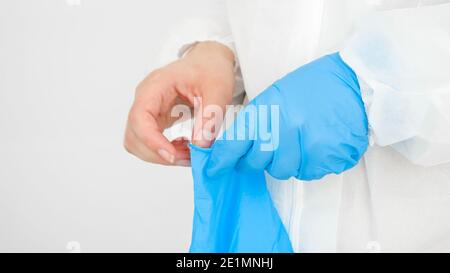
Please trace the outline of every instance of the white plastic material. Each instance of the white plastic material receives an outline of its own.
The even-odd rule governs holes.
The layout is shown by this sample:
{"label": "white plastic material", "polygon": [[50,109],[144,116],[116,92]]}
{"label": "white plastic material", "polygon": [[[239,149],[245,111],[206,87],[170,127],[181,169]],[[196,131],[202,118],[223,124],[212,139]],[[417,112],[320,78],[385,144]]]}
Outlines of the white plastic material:
{"label": "white plastic material", "polygon": [[427,166],[450,162],[450,4],[379,12],[364,19],[353,37],[341,52],[344,61],[348,63],[363,82],[363,96],[368,112],[368,117],[375,143],[381,146],[391,145],[397,151],[414,163]]}

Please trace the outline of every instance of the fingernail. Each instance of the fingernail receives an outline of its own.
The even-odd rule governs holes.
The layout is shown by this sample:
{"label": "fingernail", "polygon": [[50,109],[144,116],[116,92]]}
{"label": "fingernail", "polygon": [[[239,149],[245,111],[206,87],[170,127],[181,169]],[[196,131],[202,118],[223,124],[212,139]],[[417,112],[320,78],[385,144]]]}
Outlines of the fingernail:
{"label": "fingernail", "polygon": [[164,149],[159,149],[158,152],[161,157],[165,160],[168,161],[168,162],[173,164],[175,159],[175,156],[171,154],[167,151]]}
{"label": "fingernail", "polygon": [[186,167],[190,167],[191,165],[191,161],[187,160],[177,160],[175,163],[175,165],[180,166]]}

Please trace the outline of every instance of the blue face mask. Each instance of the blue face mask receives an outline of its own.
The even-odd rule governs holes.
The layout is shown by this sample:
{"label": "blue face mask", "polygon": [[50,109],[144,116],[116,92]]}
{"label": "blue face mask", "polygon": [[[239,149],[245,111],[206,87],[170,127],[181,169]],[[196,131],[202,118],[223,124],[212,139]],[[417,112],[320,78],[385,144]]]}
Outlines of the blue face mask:
{"label": "blue face mask", "polygon": [[289,237],[274,206],[266,185],[264,171],[247,169],[233,169],[217,177],[212,178],[207,176],[205,166],[210,155],[210,150],[191,145],[191,159],[194,182],[194,213],[192,239],[190,252],[215,253],[245,253],[254,252],[258,253],[293,252]]}

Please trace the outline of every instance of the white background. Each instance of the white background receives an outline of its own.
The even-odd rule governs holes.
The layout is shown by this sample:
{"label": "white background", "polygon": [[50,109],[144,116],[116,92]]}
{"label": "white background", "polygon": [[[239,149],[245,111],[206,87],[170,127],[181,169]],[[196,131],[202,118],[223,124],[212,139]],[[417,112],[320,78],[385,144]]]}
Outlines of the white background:
{"label": "white background", "polygon": [[169,29],[185,17],[195,14],[197,5],[190,1],[158,0],[0,0],[0,252],[68,252],[67,244],[72,241],[78,242],[82,252],[113,251],[135,251],[160,252],[187,251],[190,239],[192,212],[192,182],[189,168],[154,166],[140,161],[125,152],[122,142],[127,113],[133,98],[134,88],[143,77],[154,68],[159,49]]}

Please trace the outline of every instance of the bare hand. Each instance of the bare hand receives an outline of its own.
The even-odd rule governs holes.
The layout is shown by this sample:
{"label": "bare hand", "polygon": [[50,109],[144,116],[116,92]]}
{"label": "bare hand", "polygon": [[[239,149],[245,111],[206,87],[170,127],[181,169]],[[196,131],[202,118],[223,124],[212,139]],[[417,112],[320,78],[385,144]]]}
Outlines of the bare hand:
{"label": "bare hand", "polygon": [[[136,90],[135,100],[129,113],[124,143],[126,150],[144,161],[167,165],[177,165],[186,166],[190,165],[190,154],[187,145],[188,140],[182,139],[177,139],[171,142],[162,134],[165,129],[173,125],[177,118],[171,116],[171,109],[178,104],[183,104],[192,108],[196,102],[196,97],[200,97],[202,106],[216,105],[224,109],[226,105],[230,104],[234,87],[234,75],[233,71],[234,55],[227,47],[215,42],[204,42],[196,45],[185,57],[152,72],[139,84]],[[193,143],[202,147],[210,147],[211,139],[203,139],[203,128],[198,124],[203,124],[196,119],[193,132]],[[196,113],[196,115],[202,115],[204,113]]]}

